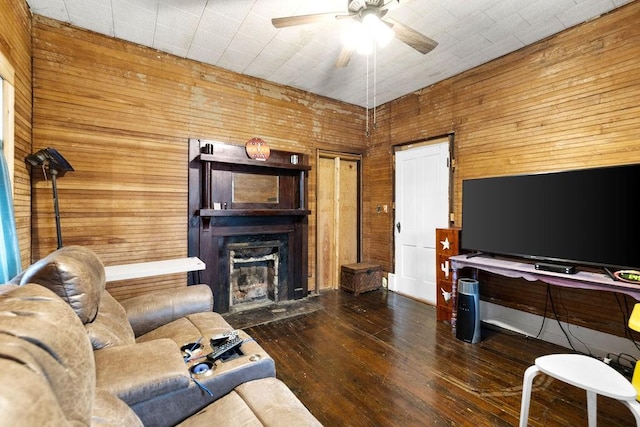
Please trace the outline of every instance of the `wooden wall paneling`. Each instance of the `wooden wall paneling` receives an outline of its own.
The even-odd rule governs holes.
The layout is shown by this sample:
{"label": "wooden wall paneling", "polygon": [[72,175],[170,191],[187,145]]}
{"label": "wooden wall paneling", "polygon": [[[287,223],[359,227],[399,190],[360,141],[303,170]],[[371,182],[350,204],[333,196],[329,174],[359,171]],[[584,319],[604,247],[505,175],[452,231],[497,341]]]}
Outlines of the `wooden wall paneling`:
{"label": "wooden wall paneling", "polygon": [[[314,160],[316,149],[343,150],[364,149],[364,109],[167,54],[87,31],[37,15],[33,19],[33,122],[34,150],[49,146],[59,150],[77,170],[59,180],[62,230],[64,245],[81,244],[94,249],[108,265],[187,256],[187,201],[188,139],[194,137],[243,145],[251,137],[262,137],[272,148],[304,153]],[[50,188],[46,182],[34,184],[33,257],[44,256],[56,247]],[[186,280],[181,276],[149,281],[131,281],[107,285],[120,298],[135,296],[151,288],[185,286]],[[315,214],[303,225],[308,228],[309,284],[315,284]],[[309,174],[308,209],[315,210],[315,174]]]}
{"label": "wooden wall paneling", "polygon": [[[377,108],[376,115],[375,132],[371,133],[366,153],[363,159],[363,181],[362,200],[363,210],[362,217],[363,239],[363,259],[382,266],[383,274],[393,271],[393,240],[393,227],[394,215],[392,187],[388,181],[393,178],[393,162],[392,151],[388,143],[391,137],[393,125],[390,114],[390,104],[386,104]],[[387,213],[378,213],[376,209],[378,204],[382,205],[387,204],[388,208]]]}
{"label": "wooden wall paneling", "polygon": [[0,2],[0,51],[10,61],[15,73],[14,78],[14,194],[13,200],[17,232],[23,269],[31,263],[31,203],[30,176],[24,160],[26,156],[32,152],[32,93],[31,32],[31,16],[26,2],[22,1]]}
{"label": "wooden wall paneling", "polygon": [[[392,200],[390,145],[452,132],[456,134],[455,152],[458,162],[454,183],[456,225],[460,225],[461,183],[463,178],[634,162],[639,161],[637,107],[639,73],[635,60],[639,52],[637,17],[640,7],[636,1],[612,13],[378,108],[377,125],[368,141],[364,165],[363,229],[364,257],[380,263],[386,271],[392,271],[392,210],[387,217],[373,213],[378,200]],[[34,116],[34,149],[53,145],[66,155],[81,147],[98,149],[97,160],[102,160],[101,147],[117,144],[120,156],[109,160],[117,170],[124,161],[144,154],[136,148],[139,143],[160,154],[165,146],[178,147],[186,165],[186,139],[192,135],[239,143],[260,135],[274,147],[313,154],[316,148],[339,151],[365,147],[363,109],[204,65],[84,31],[45,18],[35,17],[33,34]],[[127,251],[151,260],[160,246],[181,254],[186,253],[186,231],[174,231],[146,239],[144,245],[124,243],[114,254],[110,245],[99,251],[111,264],[125,261]],[[186,180],[186,166],[182,171],[141,174],[138,184],[147,186],[158,180],[170,182],[167,192],[158,191],[156,202],[181,191],[175,181]],[[106,201],[115,193],[126,196],[132,174],[114,175],[96,179],[113,190],[105,195]],[[309,217],[309,277],[312,284],[315,268],[315,215]],[[84,203],[79,190],[66,187],[71,175],[60,180],[61,192],[71,205]],[[115,225],[116,230],[95,231],[105,241],[128,236],[128,226]],[[309,209],[315,211],[316,174],[309,174]],[[50,241],[33,241],[34,252],[44,253],[51,248]],[[48,228],[44,213],[33,224],[35,233]],[[158,215],[156,210],[146,217],[146,230],[158,230],[152,219]],[[87,174],[73,184],[95,190]],[[29,119],[15,131],[27,139]],[[169,200],[170,210],[181,211],[183,202]],[[73,139],[56,139],[67,131],[75,132]],[[132,225],[143,218],[124,214]],[[169,168],[176,163],[161,160],[159,167]],[[20,203],[26,204],[30,192],[27,187]],[[176,223],[187,219],[170,212]],[[24,216],[18,217],[19,229],[24,230]],[[84,212],[77,215],[89,218],[97,212]],[[16,95],[23,100],[32,99],[23,92]],[[38,192],[45,189],[37,188],[33,199],[43,199]],[[21,159],[32,150],[22,147]],[[101,214],[108,218],[112,207]]]}
{"label": "wooden wall paneling", "polygon": [[[561,170],[640,162],[640,147],[637,136],[640,131],[639,108],[636,101],[640,96],[640,68],[636,59],[640,53],[639,2],[631,2],[615,11],[461,74],[381,106],[368,150],[368,159],[386,158],[390,146],[450,132],[455,134],[454,152],[457,163],[453,181],[455,226],[461,226],[461,188],[463,179],[480,177]],[[561,295],[568,308],[570,322],[620,335],[623,331],[623,319],[617,303],[600,304],[601,293],[562,290]],[[503,305],[541,314],[545,294],[539,289],[530,294],[522,289],[537,289],[535,284],[520,286],[512,280],[492,277],[483,298]],[[378,196],[392,193],[393,170],[378,169],[378,162],[375,168],[365,170],[365,195],[373,200]],[[370,226],[366,238],[371,255],[380,256],[382,248],[393,246],[393,233],[380,233],[379,218],[369,215],[364,217]],[[392,253],[379,262],[392,267]]]}
{"label": "wooden wall paneling", "polygon": [[[389,149],[381,152],[369,152],[365,158],[364,166],[363,192],[365,196],[365,201],[363,211],[364,231],[367,251],[363,254],[363,259],[376,264],[380,264],[385,272],[392,271],[392,261],[393,245],[389,243],[393,237],[393,230],[394,216],[392,187],[387,185],[387,180],[392,178],[392,162]],[[387,205],[387,212],[377,210],[378,205],[382,206]]]}

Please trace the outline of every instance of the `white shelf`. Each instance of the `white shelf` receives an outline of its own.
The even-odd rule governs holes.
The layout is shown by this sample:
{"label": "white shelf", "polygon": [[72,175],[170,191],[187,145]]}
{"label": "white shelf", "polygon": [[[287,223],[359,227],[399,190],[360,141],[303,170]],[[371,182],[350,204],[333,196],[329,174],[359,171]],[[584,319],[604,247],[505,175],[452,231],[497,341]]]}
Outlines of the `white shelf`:
{"label": "white shelf", "polygon": [[106,280],[108,282],[148,277],[171,274],[202,270],[206,268],[205,262],[196,257],[184,258],[147,262],[110,266],[105,266]]}

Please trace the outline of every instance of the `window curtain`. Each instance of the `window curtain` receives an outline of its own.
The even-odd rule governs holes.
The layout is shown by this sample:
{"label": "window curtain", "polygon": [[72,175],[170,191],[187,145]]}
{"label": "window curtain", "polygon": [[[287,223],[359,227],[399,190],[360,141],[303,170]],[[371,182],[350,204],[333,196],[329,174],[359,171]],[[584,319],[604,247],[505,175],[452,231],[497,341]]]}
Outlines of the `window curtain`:
{"label": "window curtain", "polygon": [[[0,285],[7,282],[21,271],[20,252],[19,250],[15,218],[12,200],[12,193],[9,172],[4,154],[3,129],[2,122],[4,118],[4,114],[0,114],[0,220],[2,224],[2,232],[0,236]],[[2,97],[2,80],[0,77],[0,106],[4,105]]]}

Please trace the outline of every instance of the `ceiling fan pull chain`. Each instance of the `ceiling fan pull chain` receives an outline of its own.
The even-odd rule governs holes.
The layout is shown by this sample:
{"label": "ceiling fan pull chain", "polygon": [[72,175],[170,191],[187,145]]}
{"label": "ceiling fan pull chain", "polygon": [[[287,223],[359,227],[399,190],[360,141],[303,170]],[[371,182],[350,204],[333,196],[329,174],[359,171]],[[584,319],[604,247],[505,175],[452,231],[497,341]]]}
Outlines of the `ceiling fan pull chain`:
{"label": "ceiling fan pull chain", "polygon": [[373,45],[373,120],[372,127],[375,131],[377,124],[377,117],[376,113],[377,99],[376,94],[377,96],[377,45],[375,42]]}
{"label": "ceiling fan pull chain", "polygon": [[369,121],[369,56],[367,53],[366,58],[366,74],[365,78],[366,90],[366,131],[365,133],[368,138],[370,136]]}

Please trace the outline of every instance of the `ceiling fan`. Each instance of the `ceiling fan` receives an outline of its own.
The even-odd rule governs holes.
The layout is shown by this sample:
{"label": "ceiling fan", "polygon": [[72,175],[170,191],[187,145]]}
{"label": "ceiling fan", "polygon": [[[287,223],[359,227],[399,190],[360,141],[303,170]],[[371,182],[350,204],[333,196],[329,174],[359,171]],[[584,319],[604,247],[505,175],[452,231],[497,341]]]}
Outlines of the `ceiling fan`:
{"label": "ceiling fan", "polygon": [[[434,49],[438,43],[430,38],[397,21],[390,18],[383,19],[389,10],[401,0],[347,0],[347,12],[332,12],[274,18],[271,20],[275,28],[279,28],[323,22],[329,20],[354,19],[362,22],[368,16],[372,15],[376,17],[383,23],[391,29],[397,38],[420,53],[425,54]],[[345,45],[342,50],[336,62],[336,68],[347,67],[355,47]]]}

